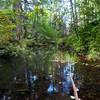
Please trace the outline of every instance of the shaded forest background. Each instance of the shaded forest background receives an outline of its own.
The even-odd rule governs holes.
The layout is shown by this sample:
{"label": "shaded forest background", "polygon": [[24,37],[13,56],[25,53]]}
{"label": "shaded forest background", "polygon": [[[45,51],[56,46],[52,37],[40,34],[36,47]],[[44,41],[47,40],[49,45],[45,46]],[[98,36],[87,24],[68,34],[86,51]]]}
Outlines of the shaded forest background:
{"label": "shaded forest background", "polygon": [[[97,0],[83,0],[85,1],[79,0],[69,0],[64,2],[64,0],[50,0],[52,1],[46,0],[17,0],[1,0],[0,3],[0,9],[1,7],[0,14],[0,55],[25,56],[32,56],[34,52],[33,53],[33,49],[39,48],[43,48],[45,49],[47,48],[54,49],[50,51],[53,51],[56,48],[58,52],[59,50],[66,51],[69,53],[78,54],[82,54],[94,59],[95,58],[99,59],[99,55],[100,49],[99,50],[100,38],[100,27],[99,29],[100,23],[100,2]],[[65,2],[66,5],[62,6]]]}

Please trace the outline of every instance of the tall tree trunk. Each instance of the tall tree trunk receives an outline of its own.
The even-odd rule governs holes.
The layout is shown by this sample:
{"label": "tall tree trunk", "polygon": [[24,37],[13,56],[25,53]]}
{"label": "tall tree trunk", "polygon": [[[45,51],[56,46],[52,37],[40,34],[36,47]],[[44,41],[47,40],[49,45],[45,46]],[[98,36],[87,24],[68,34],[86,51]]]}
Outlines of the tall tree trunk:
{"label": "tall tree trunk", "polygon": [[17,0],[14,0],[13,5],[13,9],[15,14],[16,26],[16,40],[20,40],[23,36],[22,22],[23,20],[22,13],[22,9],[21,0],[15,1]]}
{"label": "tall tree trunk", "polygon": [[[76,19],[77,19],[76,4],[75,4],[76,2],[73,2],[73,0],[70,0],[70,6],[71,6],[71,25],[72,25],[72,29],[74,29],[75,32],[78,38],[78,34],[77,34],[77,22]],[[75,0],[74,1],[75,1]]]}

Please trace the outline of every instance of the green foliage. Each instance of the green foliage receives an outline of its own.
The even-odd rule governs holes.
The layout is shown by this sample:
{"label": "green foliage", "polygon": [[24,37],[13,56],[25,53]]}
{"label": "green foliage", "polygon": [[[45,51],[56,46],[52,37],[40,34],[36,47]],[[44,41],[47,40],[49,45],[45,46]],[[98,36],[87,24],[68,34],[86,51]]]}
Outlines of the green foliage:
{"label": "green foliage", "polygon": [[74,48],[75,52],[77,52],[82,51],[80,50],[84,48],[84,46],[82,44],[82,42],[79,37],[78,39],[76,34],[71,34],[68,38],[67,43],[68,41],[68,44],[72,46]]}
{"label": "green foliage", "polygon": [[0,47],[5,44],[9,43],[10,39],[11,41],[13,36],[12,30],[16,27],[15,24],[14,24],[10,21],[10,17],[7,15],[4,14],[9,12],[7,11],[3,11],[5,10],[1,11],[0,12]]}
{"label": "green foliage", "polygon": [[46,36],[48,38],[54,39],[57,40],[55,39],[59,36],[59,32],[53,28],[53,27],[48,24],[50,23],[44,23],[43,25],[39,27],[39,32],[43,34],[45,35],[43,36]]}
{"label": "green foliage", "polygon": [[[99,55],[98,52],[100,52],[99,46],[100,42],[100,31],[99,26],[100,28],[99,18],[100,14],[99,16],[100,9],[99,8],[98,1],[95,2],[95,6],[93,6],[93,4],[95,0],[83,0],[85,1],[76,0],[76,4],[72,5],[74,7],[73,10],[72,14],[67,13],[66,11],[61,10],[66,8],[59,8],[60,6],[59,1],[53,0],[50,6],[50,2],[45,0],[41,0],[39,3],[32,2],[34,6],[34,9],[29,11],[25,10],[24,8],[22,9],[23,5],[27,8],[27,7],[31,7],[24,3],[22,4],[20,0],[14,0],[13,2],[9,1],[9,7],[5,7],[8,5],[6,0],[4,4],[3,0],[2,0],[2,4],[6,6],[0,11],[0,47],[4,49],[0,51],[2,54],[7,53],[16,56],[20,56],[25,59],[27,58],[27,59],[32,55],[33,57],[36,49],[39,53],[41,48],[41,54],[38,55],[42,57],[42,52],[44,54],[43,55],[47,55],[42,50],[49,52],[59,51],[59,46],[70,54],[75,53],[81,52],[86,55]],[[64,20],[64,17],[71,16],[67,18],[72,17],[73,13],[75,18],[69,19],[68,22],[70,25],[66,24],[68,23]],[[62,34],[65,34],[66,26],[68,25],[68,35],[63,36]],[[75,28],[70,27],[74,22],[74,27]],[[77,29],[77,34],[75,33],[74,29]],[[56,5],[58,7],[53,7]],[[73,22],[70,22],[71,19]],[[57,4],[54,3],[56,2]],[[77,16],[78,18],[75,17]],[[69,31],[72,30],[71,32]]]}

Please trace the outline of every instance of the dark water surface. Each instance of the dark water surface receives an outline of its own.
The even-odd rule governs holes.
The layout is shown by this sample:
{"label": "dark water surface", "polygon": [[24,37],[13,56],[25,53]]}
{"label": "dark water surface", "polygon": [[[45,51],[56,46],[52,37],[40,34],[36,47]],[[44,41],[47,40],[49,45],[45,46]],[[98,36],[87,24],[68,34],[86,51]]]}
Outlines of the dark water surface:
{"label": "dark water surface", "polygon": [[[19,87],[21,88],[20,93],[19,91],[15,92],[16,91],[16,87],[14,81],[14,77],[20,73],[25,73],[23,72],[24,68],[23,66],[27,66],[22,62],[19,63],[20,59],[16,59],[10,60],[6,58],[0,58],[0,98],[3,95],[7,95],[13,98],[10,100],[72,100],[66,95],[62,95],[62,93],[61,92],[55,93],[51,95],[47,93],[47,89],[49,85],[50,81],[49,80],[45,80],[45,76],[44,72],[36,72],[39,76],[39,80],[37,80],[36,86],[34,91],[33,91],[22,82],[23,83],[18,86]],[[100,61],[92,61],[90,62],[80,62],[76,64],[76,71],[81,78],[80,79],[79,84],[81,84],[80,86],[79,97],[83,100],[100,100],[100,65],[99,63]],[[56,80],[57,82],[57,78],[56,76]],[[21,77],[23,77],[23,74],[22,75]],[[24,80],[24,78],[21,79]],[[2,100],[1,98],[0,100]],[[22,92],[23,91],[25,92]],[[30,99],[27,99],[28,98]]]}

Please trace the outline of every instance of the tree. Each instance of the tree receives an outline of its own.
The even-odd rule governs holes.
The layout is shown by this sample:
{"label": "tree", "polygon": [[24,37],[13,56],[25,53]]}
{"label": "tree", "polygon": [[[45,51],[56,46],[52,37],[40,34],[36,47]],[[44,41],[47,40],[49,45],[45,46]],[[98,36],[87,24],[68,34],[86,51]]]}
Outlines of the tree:
{"label": "tree", "polygon": [[12,31],[16,26],[13,22],[12,24],[12,21],[10,19],[11,16],[8,15],[12,13],[12,12],[8,10],[4,10],[2,11],[1,9],[0,14],[0,47],[1,47],[6,44],[7,44],[12,40],[14,35]]}

